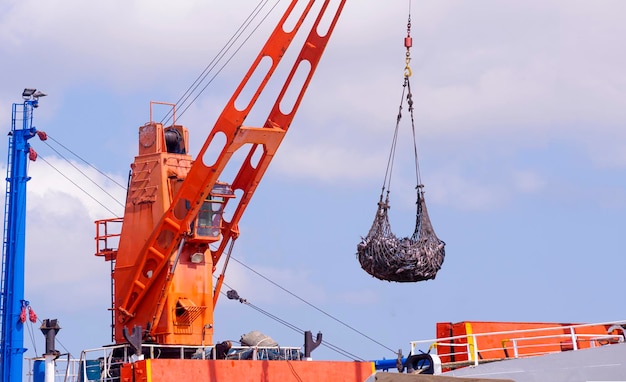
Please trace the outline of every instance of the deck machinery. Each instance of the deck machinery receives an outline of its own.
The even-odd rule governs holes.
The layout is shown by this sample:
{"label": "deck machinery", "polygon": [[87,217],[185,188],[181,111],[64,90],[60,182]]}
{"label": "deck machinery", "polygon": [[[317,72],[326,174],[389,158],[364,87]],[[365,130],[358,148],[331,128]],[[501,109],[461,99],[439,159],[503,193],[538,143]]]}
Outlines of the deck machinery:
{"label": "deck machinery", "polygon": [[[123,220],[116,250],[106,243],[112,235],[106,226],[118,219],[97,221],[97,254],[112,262],[113,300],[113,337],[117,344],[129,343],[135,352],[142,342],[162,345],[159,359],[144,359],[121,367],[121,378],[145,378],[150,375],[162,381],[186,379],[239,380],[257,379],[283,381],[297,374],[302,381],[329,380],[362,381],[372,374],[372,364],[368,362],[291,362],[287,360],[259,361],[211,359],[200,362],[190,359],[174,359],[174,351],[169,358],[166,353],[176,347],[183,349],[213,345],[214,311],[223,281],[225,266],[216,273],[216,266],[221,259],[227,264],[233,243],[239,235],[239,222],[257,187],[289,128],[343,8],[346,0],[292,0],[277,25],[219,116],[196,157],[189,156],[189,131],[175,120],[168,127],[152,119],[139,128],[138,154],[132,165]],[[276,80],[278,68],[297,34],[304,40],[293,64],[287,63],[286,78]],[[270,102],[256,102],[266,90],[269,80],[279,85],[277,95],[269,94]],[[255,115],[265,116],[258,126],[246,121],[254,106]],[[176,115],[176,106],[172,105],[172,116]],[[214,285],[213,274],[219,275]]]}
{"label": "deck machinery", "polygon": [[[189,131],[175,120],[169,127],[152,120],[139,128],[138,154],[133,163],[118,248],[101,250],[96,254],[114,262],[113,277],[114,339],[116,343],[130,342],[124,331],[139,330],[144,341],[165,345],[200,345],[213,343],[213,313],[223,279],[223,272],[213,286],[213,275],[220,258],[229,256],[232,243],[239,235],[238,223],[268,166],[288,130],[333,30],[345,2],[326,0],[322,2],[293,0],[218,118],[196,157],[189,156]],[[270,80],[276,78],[277,68],[307,17],[314,22],[273,104],[263,105],[256,103]],[[254,106],[267,116],[261,126],[245,125],[246,119]],[[250,80],[261,78],[260,85]]]}

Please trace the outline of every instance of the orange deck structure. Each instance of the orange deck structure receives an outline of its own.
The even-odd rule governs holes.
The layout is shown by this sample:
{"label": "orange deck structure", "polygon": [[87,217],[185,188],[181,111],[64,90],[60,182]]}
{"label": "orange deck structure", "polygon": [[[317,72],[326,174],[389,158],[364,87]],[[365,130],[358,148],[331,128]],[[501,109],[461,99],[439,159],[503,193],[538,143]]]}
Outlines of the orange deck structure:
{"label": "orange deck structure", "polygon": [[611,324],[596,324],[590,325],[566,323],[462,321],[457,323],[443,322],[437,323],[437,353],[443,365],[454,365],[473,364],[495,360],[533,356],[565,351],[582,349],[604,345],[616,340],[617,336],[611,334]]}
{"label": "orange deck structure", "polygon": [[194,381],[235,381],[239,382],[292,381],[364,381],[375,373],[374,364],[370,362],[303,361],[257,361],[235,360],[195,360],[173,359],[150,359],[124,365],[121,371],[121,382],[143,382],[185,380]]}

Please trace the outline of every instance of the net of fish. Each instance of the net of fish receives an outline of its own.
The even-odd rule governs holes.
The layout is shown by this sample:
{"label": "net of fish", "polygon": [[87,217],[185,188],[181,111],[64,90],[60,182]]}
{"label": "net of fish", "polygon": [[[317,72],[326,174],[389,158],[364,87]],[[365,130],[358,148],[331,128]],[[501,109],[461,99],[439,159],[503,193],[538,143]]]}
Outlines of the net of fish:
{"label": "net of fish", "polygon": [[357,256],[362,268],[371,275],[382,280],[398,282],[416,282],[434,279],[443,263],[445,255],[445,242],[439,239],[435,233],[429,218],[423,193],[419,192],[418,196],[416,222],[415,230],[410,237],[398,237],[392,232],[388,215],[389,206],[388,201],[378,203],[378,207],[374,221],[368,233],[357,246]]}

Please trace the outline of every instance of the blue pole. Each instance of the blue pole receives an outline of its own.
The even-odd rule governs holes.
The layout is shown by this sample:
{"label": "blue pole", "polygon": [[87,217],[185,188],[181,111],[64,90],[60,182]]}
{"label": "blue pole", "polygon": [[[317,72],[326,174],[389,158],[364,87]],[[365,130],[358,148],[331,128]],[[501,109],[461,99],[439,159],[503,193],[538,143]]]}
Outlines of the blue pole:
{"label": "blue pole", "polygon": [[[29,158],[30,146],[27,141],[36,135],[36,129],[32,125],[33,110],[38,106],[38,98],[27,99],[21,104],[13,104],[12,128],[9,143],[9,156],[7,166],[7,188],[5,210],[5,233],[3,251],[3,264],[2,314],[1,362],[0,363],[2,382],[17,382],[22,381],[23,352],[27,351],[24,347],[23,324],[20,319],[21,308],[27,306],[28,302],[24,300],[25,246],[26,202],[26,183],[30,179],[27,175],[27,166]],[[18,127],[19,110],[22,106],[22,128]]]}

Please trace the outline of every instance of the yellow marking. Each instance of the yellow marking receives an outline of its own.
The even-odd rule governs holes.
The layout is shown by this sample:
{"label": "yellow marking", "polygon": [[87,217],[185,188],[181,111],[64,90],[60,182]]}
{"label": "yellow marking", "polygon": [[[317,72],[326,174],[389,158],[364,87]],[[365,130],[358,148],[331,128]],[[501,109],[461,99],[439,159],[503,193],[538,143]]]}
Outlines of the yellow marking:
{"label": "yellow marking", "polygon": [[152,360],[148,359],[146,361],[145,359],[146,367],[146,381],[148,382],[152,382],[151,367],[151,361]]}
{"label": "yellow marking", "polygon": [[471,323],[467,322],[466,321],[465,326],[467,339],[469,355],[468,353],[468,360],[471,361],[475,361],[474,358],[474,350],[476,345],[474,342],[474,338],[472,335],[473,333]]}

